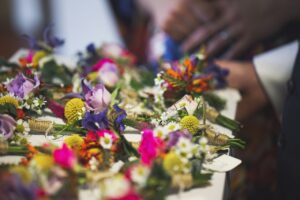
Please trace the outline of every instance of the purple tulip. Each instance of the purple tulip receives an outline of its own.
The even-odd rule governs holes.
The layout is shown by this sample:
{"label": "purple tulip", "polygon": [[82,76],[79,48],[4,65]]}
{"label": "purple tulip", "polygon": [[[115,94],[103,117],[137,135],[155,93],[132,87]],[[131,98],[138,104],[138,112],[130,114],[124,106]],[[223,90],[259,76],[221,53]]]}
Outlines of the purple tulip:
{"label": "purple tulip", "polygon": [[111,100],[111,94],[108,92],[103,84],[98,84],[94,88],[90,90],[85,94],[86,106],[89,111],[93,111],[97,113],[100,112],[101,112],[107,108]]}
{"label": "purple tulip", "polygon": [[37,76],[38,75],[35,75],[34,80],[30,79],[29,79],[22,74],[18,74],[10,83],[9,82],[6,86],[9,92],[15,96],[16,96],[23,99],[28,96],[29,92],[30,93],[36,88],[40,85],[40,82]]}
{"label": "purple tulip", "polygon": [[6,114],[0,114],[0,135],[5,138],[3,139],[8,139],[12,137],[15,129],[16,127],[16,121],[10,116]]}

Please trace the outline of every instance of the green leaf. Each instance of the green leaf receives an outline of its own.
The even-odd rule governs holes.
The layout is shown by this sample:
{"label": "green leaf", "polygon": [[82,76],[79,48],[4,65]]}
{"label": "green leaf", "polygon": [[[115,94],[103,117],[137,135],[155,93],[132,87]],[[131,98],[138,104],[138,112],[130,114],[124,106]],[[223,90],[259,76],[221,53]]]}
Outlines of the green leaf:
{"label": "green leaf", "polygon": [[226,105],[226,100],[211,92],[206,92],[208,93],[204,93],[203,96],[205,100],[210,106],[214,108],[218,111],[220,111],[224,109]]}
{"label": "green leaf", "polygon": [[17,64],[8,62],[8,61],[3,58],[0,58],[0,66],[4,66],[13,68],[17,68],[20,66]]}
{"label": "green leaf", "polygon": [[48,84],[56,84],[58,83],[54,81],[57,80],[57,79],[65,85],[72,85],[72,75],[65,65],[58,65],[55,60],[51,60],[47,62],[46,62],[42,68],[41,69],[41,80]]}
{"label": "green leaf", "polygon": [[157,200],[164,200],[168,192],[171,181],[171,177],[167,174],[162,166],[163,165],[157,164],[159,163],[154,163],[146,185],[143,189],[141,193],[143,195],[143,199],[150,200],[156,199]]}
{"label": "green leaf", "polygon": [[3,114],[8,114],[14,117],[18,116],[17,115],[16,108],[13,104],[7,103],[3,105],[0,105],[0,113]]}
{"label": "green leaf", "polygon": [[209,184],[210,181],[213,174],[211,173],[204,174],[198,173],[197,175],[193,177],[193,187],[198,187],[202,186],[202,187]]}
{"label": "green leaf", "polygon": [[116,105],[116,100],[119,94],[121,88],[123,84],[123,83],[122,79],[121,81],[119,81],[111,95],[111,101],[110,105],[112,108],[115,103]]}

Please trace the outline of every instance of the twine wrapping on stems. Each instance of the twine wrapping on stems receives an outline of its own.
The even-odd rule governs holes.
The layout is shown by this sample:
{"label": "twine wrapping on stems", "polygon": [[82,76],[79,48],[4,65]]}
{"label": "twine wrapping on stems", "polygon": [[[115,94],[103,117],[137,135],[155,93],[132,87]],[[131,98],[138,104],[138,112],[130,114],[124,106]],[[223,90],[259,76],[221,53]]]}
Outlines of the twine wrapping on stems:
{"label": "twine wrapping on stems", "polygon": [[7,141],[2,138],[0,140],[0,155],[5,155],[8,151],[9,146]]}
{"label": "twine wrapping on stems", "polygon": [[39,120],[33,119],[29,119],[28,122],[29,122],[29,126],[30,130],[36,132],[41,133],[45,133],[46,137],[53,129],[53,125],[54,125],[53,121]]}
{"label": "twine wrapping on stems", "polygon": [[176,174],[172,176],[172,187],[176,188],[180,188],[182,190],[190,188],[193,186],[193,179],[191,174]]}
{"label": "twine wrapping on stems", "polygon": [[220,114],[217,110],[211,107],[207,106],[206,111],[207,119],[213,123],[216,123],[216,120]]}

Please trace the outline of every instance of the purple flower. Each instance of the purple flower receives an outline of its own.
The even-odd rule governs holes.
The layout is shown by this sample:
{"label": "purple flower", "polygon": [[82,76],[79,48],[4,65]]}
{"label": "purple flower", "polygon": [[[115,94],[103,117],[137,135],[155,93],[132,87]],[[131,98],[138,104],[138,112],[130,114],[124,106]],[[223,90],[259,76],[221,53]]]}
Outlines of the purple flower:
{"label": "purple flower", "polygon": [[16,76],[14,80],[13,80],[9,83],[6,86],[9,92],[15,96],[16,96],[23,99],[36,88],[40,85],[40,82],[36,74],[34,77],[34,80],[26,78],[23,74],[20,74]]}
{"label": "purple flower", "polygon": [[49,26],[44,30],[43,35],[43,41],[40,41],[38,40],[34,37],[26,35],[24,35],[24,37],[28,42],[31,50],[39,50],[52,51],[52,49],[60,46],[64,44],[64,40],[54,36],[51,34],[51,30],[53,27],[54,26]]}
{"label": "purple flower", "polygon": [[43,36],[44,42],[48,45],[53,48],[61,46],[64,44],[64,40],[52,35],[51,32],[51,28],[52,30],[53,26],[48,26],[44,31]]}
{"label": "purple flower", "polygon": [[215,87],[218,88],[222,88],[226,86],[226,76],[228,76],[229,72],[227,69],[223,69],[214,64],[209,64],[205,69],[204,67],[203,73],[209,75],[213,75],[215,82]]}
{"label": "purple flower", "polygon": [[107,118],[107,109],[97,114],[93,114],[89,112],[86,112],[84,117],[82,121],[82,126],[87,129],[90,130],[95,131],[99,130],[108,129],[109,127],[109,122]]}
{"label": "purple flower", "polygon": [[6,139],[8,139],[12,137],[16,126],[16,121],[10,116],[6,114],[1,114],[0,117],[0,135],[4,137]]}
{"label": "purple flower", "polygon": [[0,191],[0,199],[18,199],[29,200],[33,200],[37,199],[37,195],[36,193],[38,189],[37,185],[33,182],[29,183],[24,183],[24,180],[22,180],[22,176],[16,173],[14,173],[2,172],[0,180],[0,186],[1,184]]}
{"label": "purple flower", "polygon": [[115,104],[113,107],[117,115],[117,116],[114,122],[115,127],[121,132],[123,132],[125,130],[125,126],[123,122],[123,119],[125,119],[127,115],[125,111],[126,110],[124,110],[117,106],[119,105]]}
{"label": "purple flower", "polygon": [[97,113],[100,112],[101,112],[107,108],[111,100],[111,94],[108,92],[103,84],[98,84],[91,91],[90,89],[87,93],[85,90],[89,90],[84,88],[83,87],[83,91],[85,94],[86,106],[89,111],[93,111]]}
{"label": "purple flower", "polygon": [[178,141],[180,137],[184,137],[190,139],[192,139],[191,133],[190,135],[187,131],[174,131],[176,132],[171,132],[169,135],[169,139],[167,144],[167,148],[169,149],[177,144]]}

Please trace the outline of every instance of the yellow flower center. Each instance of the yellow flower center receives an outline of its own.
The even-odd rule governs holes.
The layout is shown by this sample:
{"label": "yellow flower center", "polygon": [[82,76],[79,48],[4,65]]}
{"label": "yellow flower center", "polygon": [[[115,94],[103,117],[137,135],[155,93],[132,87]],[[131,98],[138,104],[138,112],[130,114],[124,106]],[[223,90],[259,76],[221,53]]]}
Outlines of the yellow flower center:
{"label": "yellow flower center", "polygon": [[170,175],[180,173],[182,172],[184,168],[184,164],[181,160],[178,155],[172,152],[171,152],[166,155],[164,160],[163,162],[163,166],[166,171],[170,174],[172,174]]}
{"label": "yellow flower center", "polygon": [[79,149],[83,143],[84,142],[83,138],[76,134],[69,136],[64,139],[64,143],[65,143],[71,148]]}
{"label": "yellow flower center", "polygon": [[186,116],[181,119],[180,124],[181,128],[184,129],[188,130],[191,134],[196,134],[199,129],[199,122],[197,118],[195,116],[189,115],[190,116]]}
{"label": "yellow flower center", "polygon": [[0,105],[11,104],[15,107],[17,108],[19,107],[19,103],[17,99],[11,96],[7,95],[6,96],[0,97]]}
{"label": "yellow flower center", "polygon": [[38,154],[33,157],[33,159],[35,162],[36,166],[40,169],[44,171],[50,170],[54,163],[52,156],[41,153]]}
{"label": "yellow flower center", "polygon": [[20,133],[24,133],[25,129],[26,128],[22,125],[24,124],[18,124],[16,127],[16,131]]}
{"label": "yellow flower center", "polygon": [[64,114],[66,118],[68,123],[70,124],[74,123],[80,119],[81,119],[84,114],[84,107],[85,105],[83,101],[79,98],[73,98],[66,103],[65,107]]}
{"label": "yellow flower center", "polygon": [[34,55],[32,61],[35,65],[38,65],[39,61],[44,57],[48,55],[47,54],[45,51],[37,51]]}

